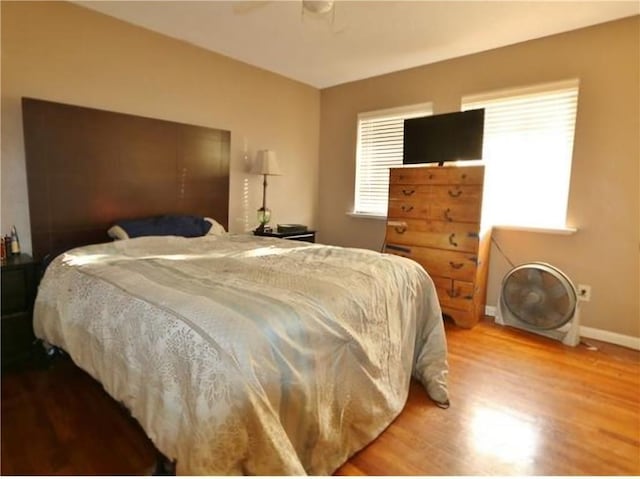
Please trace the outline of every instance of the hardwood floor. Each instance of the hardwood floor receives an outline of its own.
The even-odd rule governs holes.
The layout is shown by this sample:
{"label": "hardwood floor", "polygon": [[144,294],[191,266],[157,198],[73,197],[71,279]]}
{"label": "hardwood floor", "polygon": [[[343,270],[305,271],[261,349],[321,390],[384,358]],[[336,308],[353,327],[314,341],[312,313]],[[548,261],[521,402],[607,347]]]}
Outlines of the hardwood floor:
{"label": "hardwood floor", "polygon": [[338,474],[402,475],[640,475],[640,352],[598,342],[599,351],[590,351],[583,345],[571,348],[539,336],[498,326],[486,320],[470,331],[451,326],[447,328],[449,351],[451,407],[443,412],[432,405],[419,385],[412,385],[408,402],[402,414],[376,441],[351,459],[339,470]]}
{"label": "hardwood floor", "polygon": [[107,395],[100,384],[78,368],[69,359],[55,359],[47,369],[40,368],[18,373],[3,373],[1,397],[1,475],[135,475],[148,474],[153,470],[156,457],[155,448],[142,429],[119,404]]}
{"label": "hardwood floor", "polygon": [[[584,344],[573,349],[542,337],[495,325],[486,319],[470,331],[447,324],[449,351],[451,408],[441,410],[428,400],[420,384],[412,383],[407,405],[399,417],[378,439],[353,457],[336,472],[340,475],[640,475],[640,352],[589,340],[599,350],[589,350]],[[98,384],[68,361],[60,360],[47,369],[3,374],[2,382],[1,474],[6,475],[30,474],[139,475],[150,473],[155,459],[155,448],[128,414],[104,393]]]}

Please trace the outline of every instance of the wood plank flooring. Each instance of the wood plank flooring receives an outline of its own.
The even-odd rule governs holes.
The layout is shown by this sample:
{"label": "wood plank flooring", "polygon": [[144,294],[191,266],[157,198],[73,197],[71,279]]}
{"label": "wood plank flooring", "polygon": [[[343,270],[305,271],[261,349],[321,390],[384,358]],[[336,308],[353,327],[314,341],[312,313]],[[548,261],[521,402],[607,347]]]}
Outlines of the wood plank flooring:
{"label": "wood plank flooring", "polygon": [[[336,472],[340,475],[640,475],[640,352],[589,340],[599,350],[590,350],[583,345],[572,348],[542,337],[495,325],[487,319],[469,331],[447,324],[450,372],[449,383],[452,406],[444,411],[430,402],[419,383],[412,384],[407,405],[395,422],[375,441],[353,457]],[[60,360],[46,368],[2,375],[1,473],[5,475],[112,474],[141,475],[151,472],[155,458],[155,448],[125,411],[106,395],[98,384],[68,361]]]}
{"label": "wood plank flooring", "polygon": [[55,359],[47,369],[40,368],[18,373],[14,372],[3,373],[1,397],[1,455],[0,474],[5,475],[139,475],[153,472],[156,455],[155,448],[142,429],[119,404],[105,393],[101,385],[67,359]]}

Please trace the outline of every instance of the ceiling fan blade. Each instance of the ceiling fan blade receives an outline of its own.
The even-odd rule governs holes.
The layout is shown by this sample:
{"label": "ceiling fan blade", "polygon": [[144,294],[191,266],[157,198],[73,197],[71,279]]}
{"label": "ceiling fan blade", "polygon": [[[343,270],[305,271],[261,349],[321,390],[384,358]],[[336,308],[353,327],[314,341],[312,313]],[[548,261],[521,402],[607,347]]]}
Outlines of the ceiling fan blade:
{"label": "ceiling fan blade", "polygon": [[272,2],[272,0],[244,0],[234,2],[232,9],[234,14],[242,15],[247,14],[253,11],[261,8]]}
{"label": "ceiling fan blade", "polygon": [[303,9],[311,13],[320,14],[325,14],[331,11],[334,7],[334,0],[302,0]]}

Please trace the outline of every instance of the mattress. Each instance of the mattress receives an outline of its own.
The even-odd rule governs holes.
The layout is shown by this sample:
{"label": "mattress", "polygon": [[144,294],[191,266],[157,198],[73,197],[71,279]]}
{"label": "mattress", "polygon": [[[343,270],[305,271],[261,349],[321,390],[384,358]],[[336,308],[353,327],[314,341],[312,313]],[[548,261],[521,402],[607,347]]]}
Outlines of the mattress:
{"label": "mattress", "polygon": [[145,237],[77,248],[56,258],[48,267],[40,285],[34,312],[35,336],[66,351],[75,363],[98,380],[109,394],[127,407],[159,450],[176,463],[177,474],[236,475],[329,475],[352,455],[377,437],[400,413],[406,401],[411,377],[419,379],[434,402],[447,402],[446,344],[440,309],[432,280],[420,265],[406,258],[367,251],[245,235],[225,235],[196,238]]}

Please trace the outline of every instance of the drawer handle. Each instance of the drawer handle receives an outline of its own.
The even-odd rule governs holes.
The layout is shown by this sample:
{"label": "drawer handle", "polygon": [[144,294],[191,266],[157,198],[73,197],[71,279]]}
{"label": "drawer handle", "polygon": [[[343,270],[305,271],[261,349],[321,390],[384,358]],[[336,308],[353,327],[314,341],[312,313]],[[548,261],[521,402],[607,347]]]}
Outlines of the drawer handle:
{"label": "drawer handle", "polygon": [[448,297],[455,298],[460,296],[460,289],[459,287],[456,291],[454,288],[449,289],[451,290],[447,290]]}
{"label": "drawer handle", "polygon": [[413,210],[413,206],[411,205],[402,205],[401,208],[402,211],[405,212],[409,212]]}
{"label": "drawer handle", "polygon": [[462,190],[458,190],[455,192],[448,190],[448,195],[451,197],[455,198],[459,197],[462,193]]}
{"label": "drawer handle", "polygon": [[411,253],[411,249],[410,248],[396,245],[387,244],[386,247],[387,249],[391,250],[398,251],[409,254]]}
{"label": "drawer handle", "polygon": [[464,265],[464,263],[454,263],[453,261],[449,261],[449,264],[452,268],[457,270],[458,269],[462,268]]}
{"label": "drawer handle", "polygon": [[410,190],[403,189],[402,191],[405,196],[410,196],[414,194],[415,192],[415,190],[414,189]]}
{"label": "drawer handle", "polygon": [[455,233],[451,233],[448,238],[449,244],[450,244],[455,247],[459,246],[458,245],[458,243],[454,241],[455,235]]}
{"label": "drawer handle", "polygon": [[395,226],[394,229],[398,234],[403,234],[406,232],[407,228],[406,226]]}
{"label": "drawer handle", "polygon": [[466,179],[467,176],[466,173],[463,173],[461,176],[461,177],[463,180]]}
{"label": "drawer handle", "polygon": [[444,213],[444,218],[448,221],[450,222],[454,220],[453,219],[450,215],[451,208],[447,208]]}
{"label": "drawer handle", "polygon": [[432,178],[433,180],[434,175],[433,174],[429,174],[428,178],[431,180]]}

